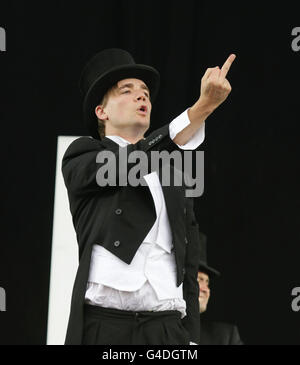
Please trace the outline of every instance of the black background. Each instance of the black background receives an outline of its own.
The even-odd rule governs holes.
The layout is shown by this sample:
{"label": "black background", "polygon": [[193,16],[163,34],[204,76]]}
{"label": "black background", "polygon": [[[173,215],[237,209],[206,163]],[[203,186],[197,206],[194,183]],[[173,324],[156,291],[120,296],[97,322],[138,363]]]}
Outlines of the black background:
{"label": "black background", "polygon": [[300,285],[299,211],[300,207],[298,173],[300,52],[294,52],[291,47],[293,27],[300,26],[299,8],[292,4],[273,7],[241,4],[231,8],[227,3],[205,2],[196,0],[143,2],[132,0],[81,2],[54,1],[41,3],[14,1],[0,3],[0,26],[6,29],[7,52],[0,52],[1,190],[0,284],[7,292],[7,312],[0,312],[0,344],[45,344],[46,340],[57,139],[58,135],[83,135],[87,133],[81,121],[81,97],[78,90],[79,75],[86,61],[95,53],[105,48],[118,47],[128,50],[138,63],[151,64],[161,72],[161,89],[152,113],[151,130],[165,124],[195,102],[199,96],[201,78],[208,67],[221,66],[231,52],[238,56],[227,76],[233,88],[227,101],[209,117],[206,123],[206,141],[200,149],[205,151],[205,194],[195,201],[197,217],[202,231],[208,235],[208,263],[221,271],[223,276],[212,282],[212,296],[206,316],[212,319],[236,322],[245,344],[300,344],[300,312],[292,312],[292,288]]}

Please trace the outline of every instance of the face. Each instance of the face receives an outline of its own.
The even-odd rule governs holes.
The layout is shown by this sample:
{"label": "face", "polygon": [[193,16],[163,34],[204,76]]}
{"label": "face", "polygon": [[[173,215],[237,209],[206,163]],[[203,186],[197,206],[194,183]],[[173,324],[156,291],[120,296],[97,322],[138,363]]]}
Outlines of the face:
{"label": "face", "polygon": [[198,274],[197,281],[198,279],[199,289],[199,305],[200,313],[202,313],[206,311],[208,302],[210,297],[209,278],[209,276],[208,275],[204,273],[199,271]]}
{"label": "face", "polygon": [[131,134],[138,133],[138,134],[145,133],[150,124],[150,117],[152,106],[150,100],[149,90],[145,83],[138,79],[125,79],[118,82],[115,89],[110,93],[106,106],[96,106],[96,114],[98,118],[105,121],[106,135],[118,135],[120,131]]}

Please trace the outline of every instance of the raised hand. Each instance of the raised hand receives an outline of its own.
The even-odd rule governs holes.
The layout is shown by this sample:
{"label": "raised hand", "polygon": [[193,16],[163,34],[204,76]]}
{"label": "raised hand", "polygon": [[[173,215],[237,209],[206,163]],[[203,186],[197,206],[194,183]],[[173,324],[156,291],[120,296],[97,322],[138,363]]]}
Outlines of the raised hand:
{"label": "raised hand", "polygon": [[203,105],[212,111],[216,109],[219,105],[225,101],[232,89],[230,84],[226,77],[229,70],[237,55],[231,54],[225,62],[221,69],[218,66],[214,68],[208,68],[205,73],[201,81],[201,90],[200,97],[198,101],[201,105]]}
{"label": "raised hand", "polygon": [[221,69],[218,67],[207,69],[201,81],[201,91],[200,96],[196,103],[192,107],[188,109],[188,116],[191,123],[180,132],[176,136],[173,140],[177,145],[185,145],[195,134],[209,115],[222,103],[225,101],[232,89],[230,84],[226,77],[232,64],[236,57],[234,54],[231,54],[223,65]]}

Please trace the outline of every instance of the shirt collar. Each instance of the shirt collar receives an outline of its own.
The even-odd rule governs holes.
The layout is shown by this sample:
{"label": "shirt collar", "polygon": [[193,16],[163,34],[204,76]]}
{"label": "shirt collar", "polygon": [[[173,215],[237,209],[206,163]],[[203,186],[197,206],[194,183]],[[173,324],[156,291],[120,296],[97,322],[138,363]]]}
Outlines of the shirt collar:
{"label": "shirt collar", "polygon": [[[130,144],[131,144],[131,143],[122,137],[113,135],[109,135],[111,136],[104,136],[108,138],[119,145],[120,147],[124,147]],[[143,139],[145,139],[144,137]]]}
{"label": "shirt collar", "polygon": [[108,138],[119,145],[120,147],[124,147],[130,144],[130,142],[129,142],[125,139],[119,136],[115,136],[114,135],[110,136],[105,136]]}

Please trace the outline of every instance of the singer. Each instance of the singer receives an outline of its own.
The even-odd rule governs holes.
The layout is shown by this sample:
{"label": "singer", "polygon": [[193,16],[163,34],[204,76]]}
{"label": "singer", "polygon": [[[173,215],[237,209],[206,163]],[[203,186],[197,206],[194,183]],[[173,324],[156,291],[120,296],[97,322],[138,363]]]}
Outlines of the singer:
{"label": "singer", "polygon": [[[136,64],[130,53],[120,49],[108,49],[98,53],[87,63],[81,75],[80,86],[83,96],[83,115],[90,137],[82,137],[74,141],[65,152],[62,163],[62,170],[67,191],[79,248],[79,265],[73,289],[70,315],[65,344],[126,345],[182,345],[199,343],[199,329],[198,286],[197,279],[199,256],[199,237],[198,226],[193,209],[193,199],[185,196],[186,186],[163,186],[156,171],[150,171],[142,177],[145,184],[137,186],[100,186],[95,179],[100,165],[95,161],[100,151],[112,151],[119,167],[120,149],[126,148],[128,154],[138,150],[150,155],[152,151],[195,150],[204,140],[205,119],[230,95],[231,87],[226,76],[236,55],[230,55],[222,67],[208,68],[202,79],[200,96],[195,104],[169,123],[144,138],[145,133],[149,128],[152,105],[158,92],[160,76],[157,70],[147,65]],[[122,170],[117,169],[117,181],[122,180]]]}

